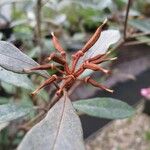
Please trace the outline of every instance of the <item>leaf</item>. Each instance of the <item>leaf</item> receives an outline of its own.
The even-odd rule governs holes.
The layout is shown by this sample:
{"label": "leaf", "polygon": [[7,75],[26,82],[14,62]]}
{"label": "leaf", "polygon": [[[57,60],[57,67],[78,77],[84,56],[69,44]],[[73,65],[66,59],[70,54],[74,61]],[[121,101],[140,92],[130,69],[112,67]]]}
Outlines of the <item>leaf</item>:
{"label": "leaf", "polygon": [[[7,94],[15,94],[16,92],[16,88],[14,88],[14,85],[4,82],[1,81],[1,86]],[[28,90],[28,92],[29,92],[29,91]]]}
{"label": "leaf", "polygon": [[3,81],[19,87],[24,87],[22,88],[31,89],[31,91],[34,87],[34,84],[33,86],[32,82],[26,75],[14,73],[10,71],[5,70],[4,68],[0,67],[0,81]]}
{"label": "leaf", "polygon": [[9,102],[9,98],[4,97],[0,97],[0,105],[3,104],[5,104]]}
{"label": "leaf", "polygon": [[87,69],[80,75],[80,79],[84,78],[85,77],[89,76],[95,71],[88,69]]}
{"label": "leaf", "polygon": [[[7,70],[12,71],[18,73],[25,73],[24,69],[29,69],[34,67],[38,65],[38,63],[37,63],[32,59],[23,53],[17,48],[11,44],[7,42],[4,41],[0,41],[0,66],[6,69]],[[39,71],[40,70],[34,72],[37,73],[45,77],[48,77],[48,73],[45,71],[41,70]]]}
{"label": "leaf", "polygon": [[66,94],[49,110],[49,111],[46,117],[40,122],[33,127],[25,136],[21,144],[19,145],[18,150],[45,150],[84,150],[83,140],[82,137],[82,133],[81,124],[79,118],[76,114],[74,109],[69,99]]}
{"label": "leaf", "polygon": [[[6,0],[4,1],[0,1],[0,7],[4,5],[8,5],[9,4],[19,2],[23,2],[20,0]],[[24,0],[24,1],[25,1],[26,0]]]}
{"label": "leaf", "polygon": [[140,19],[132,19],[134,20],[130,20],[129,23],[129,24],[138,29],[144,32],[149,32],[150,30],[150,19],[144,19],[146,20]]}
{"label": "leaf", "polygon": [[3,37],[3,33],[0,32],[0,41]]}
{"label": "leaf", "polygon": [[[91,9],[95,9],[93,10],[97,9],[102,10],[106,8],[110,8],[112,5],[112,0],[99,0],[101,1],[97,0],[92,1],[90,0],[81,0],[83,1],[79,0],[75,0],[77,1],[61,1],[59,4],[62,10],[62,6],[63,8],[67,8],[66,7],[68,4],[68,8],[73,2],[74,6],[75,4],[79,6],[81,5],[84,9],[89,9],[87,10]],[[69,2],[71,3],[68,3]],[[88,16],[89,18],[89,15]]]}
{"label": "leaf", "polygon": [[0,124],[0,131],[4,128],[10,124],[7,122],[4,123]]}
{"label": "leaf", "polygon": [[106,52],[110,46],[111,45],[117,42],[120,38],[120,32],[117,30],[105,30],[107,31],[103,31],[101,34],[101,35],[94,45],[86,52],[84,56],[79,59],[77,66],[78,66],[88,59],[93,57],[97,55],[106,53]]}
{"label": "leaf", "polygon": [[132,116],[134,113],[134,109],[126,103],[122,101],[111,98],[91,98],[93,99],[82,100],[74,102],[73,105],[77,110],[82,112],[83,113],[93,116],[102,118],[113,119],[121,119]]}
{"label": "leaf", "polygon": [[0,105],[0,123],[8,122],[24,116],[31,111],[31,107],[23,106],[18,104],[8,103],[10,104],[6,104]]}
{"label": "leaf", "polygon": [[146,36],[140,36],[136,38],[137,40],[143,43],[145,43],[149,45],[150,45],[150,37]]}

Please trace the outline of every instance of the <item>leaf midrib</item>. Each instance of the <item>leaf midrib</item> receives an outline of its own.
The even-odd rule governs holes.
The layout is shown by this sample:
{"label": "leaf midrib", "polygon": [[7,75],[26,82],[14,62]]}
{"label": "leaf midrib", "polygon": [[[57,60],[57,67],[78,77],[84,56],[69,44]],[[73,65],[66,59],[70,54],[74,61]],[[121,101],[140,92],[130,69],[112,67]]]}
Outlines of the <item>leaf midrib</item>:
{"label": "leaf midrib", "polygon": [[[67,97],[65,93],[65,97],[64,95],[65,99],[63,105],[62,112],[60,118],[59,125],[58,123],[58,128],[55,139],[54,138],[54,143],[52,147],[52,150],[54,150],[57,142],[57,140],[59,136],[61,128],[61,125],[63,121],[65,108],[66,102]],[[61,100],[61,99],[60,98],[60,100]]]}

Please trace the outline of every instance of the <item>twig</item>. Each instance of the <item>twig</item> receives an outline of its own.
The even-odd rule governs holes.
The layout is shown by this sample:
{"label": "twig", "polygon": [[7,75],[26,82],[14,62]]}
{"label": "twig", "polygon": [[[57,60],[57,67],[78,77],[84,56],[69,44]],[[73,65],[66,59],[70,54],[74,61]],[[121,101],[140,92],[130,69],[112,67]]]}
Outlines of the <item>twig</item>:
{"label": "twig", "polygon": [[53,82],[53,85],[58,89],[59,89],[59,85],[55,82]]}
{"label": "twig", "polygon": [[46,113],[43,111],[41,112],[34,117],[34,118],[30,120],[26,123],[22,125],[21,125],[17,128],[21,130],[23,129],[27,129],[26,132],[30,129],[33,125],[34,124],[39,120],[40,120],[40,118]]}
{"label": "twig", "polygon": [[68,95],[71,95],[74,91],[81,83],[83,81],[77,81],[71,88],[68,92]]}
{"label": "twig", "polygon": [[131,4],[131,1],[133,0],[128,0],[128,2],[127,6],[125,19],[124,28],[124,36],[123,37],[125,41],[127,37],[127,28],[128,20],[129,12]]}
{"label": "twig", "polygon": [[37,0],[36,7],[35,16],[36,14],[36,40],[38,41],[36,41],[39,46],[40,46],[40,50],[39,61],[41,61],[41,52],[43,48],[42,40],[40,39],[42,39],[41,28],[41,12],[42,4],[42,0]]}
{"label": "twig", "polygon": [[123,45],[126,46],[137,45],[141,44],[150,43],[150,40],[149,42],[147,41],[130,41],[132,42],[128,42]]}
{"label": "twig", "polygon": [[47,4],[49,0],[44,0],[46,1],[43,1],[42,7]]}
{"label": "twig", "polygon": [[41,0],[37,0],[36,7],[36,12],[35,10],[36,16],[36,31],[37,41],[39,44],[41,37]]}
{"label": "twig", "polygon": [[123,38],[122,38],[118,41],[120,42],[116,42],[118,43],[111,49],[109,50],[112,52],[117,49],[121,47],[125,42]]}
{"label": "twig", "polygon": [[136,33],[132,35],[129,36],[128,39],[135,38],[140,37],[138,36],[143,36],[150,35],[150,32],[144,32],[142,33]]}

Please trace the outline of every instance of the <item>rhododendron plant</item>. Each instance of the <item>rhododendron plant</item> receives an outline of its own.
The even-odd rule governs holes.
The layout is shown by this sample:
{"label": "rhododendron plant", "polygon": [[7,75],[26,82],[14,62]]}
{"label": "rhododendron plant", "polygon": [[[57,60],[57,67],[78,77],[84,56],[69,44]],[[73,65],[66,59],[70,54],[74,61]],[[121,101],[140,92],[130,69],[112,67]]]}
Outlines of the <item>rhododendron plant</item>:
{"label": "rhododendron plant", "polygon": [[[52,41],[56,50],[57,51],[52,53],[44,60],[45,64],[40,65],[32,59],[23,53],[13,45],[9,43],[4,41],[0,41],[0,60],[1,74],[7,75],[4,80],[17,86],[19,81],[20,87],[27,84],[30,89],[33,89],[31,81],[28,76],[23,74],[31,74],[35,73],[42,76],[47,79],[32,93],[32,97],[38,94],[41,89],[52,84],[57,88],[53,95],[47,103],[45,103],[43,110],[36,116],[26,124],[22,128],[30,129],[25,136],[19,146],[18,150],[78,150],[85,150],[84,146],[82,129],[81,125],[80,120],[76,112],[76,110],[81,113],[97,117],[113,119],[120,119],[125,118],[131,116],[134,112],[133,108],[124,102],[110,98],[96,98],[81,100],[75,102],[71,102],[68,92],[77,81],[87,83],[106,91],[112,93],[113,91],[104,85],[98,82],[89,75],[85,74],[86,70],[95,71],[99,71],[106,75],[110,73],[111,71],[103,67],[102,63],[108,61],[117,59],[110,56],[111,51],[108,50],[111,45],[117,42],[120,38],[120,32],[114,29],[102,31],[104,26],[108,20],[105,20],[101,26],[99,26],[94,34],[83,47],[71,56],[71,62],[66,51],[62,47],[60,43],[54,33],[52,33]],[[5,107],[9,108],[9,114],[3,112],[3,118],[2,122],[6,122],[21,117],[30,112],[32,108],[24,108],[23,106],[14,104],[5,106],[1,110],[6,110]],[[58,72],[55,74],[49,75],[48,70],[54,70]],[[51,63],[52,60],[55,63]],[[15,79],[12,81],[9,79]],[[34,97],[35,102],[36,97]],[[23,111],[23,113],[19,113]]]}

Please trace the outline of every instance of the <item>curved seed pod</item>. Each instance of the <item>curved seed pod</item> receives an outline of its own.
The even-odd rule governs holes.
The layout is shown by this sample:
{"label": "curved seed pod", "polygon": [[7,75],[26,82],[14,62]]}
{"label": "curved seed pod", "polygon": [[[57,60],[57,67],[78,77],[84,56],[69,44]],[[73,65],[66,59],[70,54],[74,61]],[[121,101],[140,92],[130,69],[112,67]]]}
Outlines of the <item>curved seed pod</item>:
{"label": "curved seed pod", "polygon": [[32,91],[31,95],[34,96],[37,94],[38,94],[39,91],[46,86],[49,85],[56,80],[57,80],[57,76],[55,75],[53,75],[48,79],[40,86],[33,92]]}
{"label": "curved seed pod", "polygon": [[81,64],[87,60],[97,56],[98,55],[100,55],[101,53],[101,55],[106,53],[106,52],[110,46],[111,45],[117,42],[120,38],[120,32],[118,30],[114,30],[110,29],[112,30],[106,30],[101,32],[101,35],[94,45],[83,55],[85,56],[80,57],[76,66],[79,67]]}
{"label": "curved seed pod", "polygon": [[95,33],[94,34],[88,41],[83,48],[73,55],[72,72],[73,70],[74,72],[77,63],[80,58],[83,57],[84,57],[84,55],[97,41],[100,37],[103,26],[107,23],[107,19],[105,19],[102,25],[98,27]]}
{"label": "curved seed pod", "polygon": [[83,80],[87,83],[89,83],[94,86],[109,92],[112,93],[113,93],[113,90],[112,90],[108,88],[103,85],[99,84],[99,83],[89,77],[87,77]]}
{"label": "curved seed pod", "polygon": [[46,58],[46,61],[51,61],[52,60],[62,65],[64,65],[66,62],[64,58],[61,57],[63,56],[57,55],[57,54],[53,52],[53,54],[52,52],[48,58]]}
{"label": "curved seed pod", "polygon": [[59,53],[64,57],[66,56],[66,52],[65,51],[62,47],[60,43],[56,37],[53,32],[51,33],[52,37],[52,41],[56,49],[56,51],[57,49]]}
{"label": "curved seed pod", "polygon": [[82,49],[83,53],[84,53],[90,49],[95,43],[99,38],[100,37],[103,26],[107,23],[107,19],[105,19],[102,25],[99,26],[94,34],[85,45]]}
{"label": "curved seed pod", "polygon": [[94,71],[101,71],[106,74],[110,73],[110,71],[99,66],[95,64],[87,62],[85,62],[83,66],[84,69],[90,69]]}

